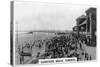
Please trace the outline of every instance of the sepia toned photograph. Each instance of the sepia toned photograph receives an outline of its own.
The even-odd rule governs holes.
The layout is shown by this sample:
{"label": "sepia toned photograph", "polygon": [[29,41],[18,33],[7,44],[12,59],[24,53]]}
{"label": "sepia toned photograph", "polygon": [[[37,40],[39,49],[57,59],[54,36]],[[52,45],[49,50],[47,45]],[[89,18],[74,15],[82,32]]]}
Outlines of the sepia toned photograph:
{"label": "sepia toned photograph", "polygon": [[96,26],[97,22],[96,15],[96,7],[91,6],[87,5],[79,5],[67,4],[51,3],[33,2],[14,2],[13,7],[14,5],[14,14],[13,18],[14,22],[13,21],[14,31],[14,42],[13,47],[15,48],[11,48],[14,50],[14,61],[15,65],[32,64],[39,64],[40,62],[40,60],[50,59],[65,58],[75,58],[78,60],[76,60],[77,62],[82,61],[91,61],[96,60],[96,40],[97,36],[96,35],[97,31]]}

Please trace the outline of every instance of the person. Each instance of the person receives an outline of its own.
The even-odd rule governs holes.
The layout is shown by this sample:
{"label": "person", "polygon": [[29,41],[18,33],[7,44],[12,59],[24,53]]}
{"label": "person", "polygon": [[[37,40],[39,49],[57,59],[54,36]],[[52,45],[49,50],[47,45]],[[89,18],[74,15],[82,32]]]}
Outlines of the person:
{"label": "person", "polygon": [[40,52],[38,52],[36,57],[39,58],[40,54]]}

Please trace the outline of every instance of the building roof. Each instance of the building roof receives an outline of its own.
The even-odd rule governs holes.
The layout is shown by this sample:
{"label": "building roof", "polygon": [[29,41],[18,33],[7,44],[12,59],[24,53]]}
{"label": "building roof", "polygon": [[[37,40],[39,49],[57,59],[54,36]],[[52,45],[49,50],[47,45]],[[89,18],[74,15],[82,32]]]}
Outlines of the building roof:
{"label": "building roof", "polygon": [[83,15],[80,16],[76,19],[78,24],[80,24],[86,20],[87,16]]}

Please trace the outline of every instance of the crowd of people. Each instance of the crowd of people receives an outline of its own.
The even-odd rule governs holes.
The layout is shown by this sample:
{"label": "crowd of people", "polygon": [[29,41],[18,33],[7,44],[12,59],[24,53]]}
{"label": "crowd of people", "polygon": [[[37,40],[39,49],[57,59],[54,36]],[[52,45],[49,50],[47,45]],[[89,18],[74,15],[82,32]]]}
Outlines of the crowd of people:
{"label": "crowd of people", "polygon": [[[72,58],[70,57],[76,57],[77,59],[77,61],[92,60],[91,54],[90,56],[85,49],[89,44],[90,46],[90,38],[88,38],[84,35],[71,34],[69,35],[58,35],[53,37],[49,39],[41,40],[34,41],[33,44],[29,45],[31,44],[26,44],[26,47],[31,49],[31,48],[35,46],[36,47],[38,47],[38,49],[41,49],[44,44],[45,46],[45,50],[44,54],[41,54],[39,51],[37,54],[36,58],[41,59],[56,58],[70,58],[68,57]],[[95,42],[94,44],[96,44]],[[20,54],[21,56],[21,53]]]}
{"label": "crowd of people", "polygon": [[46,54],[44,55],[50,56],[52,58],[62,58],[67,57],[65,58],[72,57],[76,57],[78,61],[81,60],[91,60],[92,59],[90,55],[86,52],[85,47],[88,45],[86,44],[90,44],[89,43],[87,39],[84,35],[79,35],[81,36],[73,34],[72,34],[69,36],[64,35],[60,36],[56,36],[48,41],[46,43]]}

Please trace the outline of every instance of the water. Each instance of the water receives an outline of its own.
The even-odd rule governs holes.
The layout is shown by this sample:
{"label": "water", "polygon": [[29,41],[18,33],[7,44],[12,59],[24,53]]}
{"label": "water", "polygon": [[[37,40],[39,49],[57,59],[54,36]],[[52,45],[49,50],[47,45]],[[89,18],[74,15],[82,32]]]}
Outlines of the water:
{"label": "water", "polygon": [[52,37],[56,34],[52,33],[48,33],[40,32],[33,32],[33,34],[23,33],[24,32],[20,33],[16,33],[16,40],[18,45],[20,45],[26,42],[32,43],[33,41],[42,40],[43,40],[47,38],[47,39]]}

